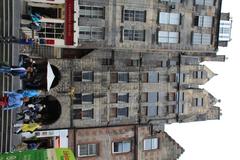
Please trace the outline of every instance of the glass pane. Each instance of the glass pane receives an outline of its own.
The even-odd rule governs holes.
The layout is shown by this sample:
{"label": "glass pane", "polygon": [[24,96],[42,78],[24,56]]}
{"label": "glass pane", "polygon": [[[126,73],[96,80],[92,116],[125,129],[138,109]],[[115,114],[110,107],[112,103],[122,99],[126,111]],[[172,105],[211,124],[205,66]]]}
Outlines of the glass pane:
{"label": "glass pane", "polygon": [[165,12],[160,12],[159,21],[160,24],[168,24],[169,22],[169,13]]}
{"label": "glass pane", "polygon": [[195,0],[195,4],[200,5],[204,5],[204,0]]}
{"label": "glass pane", "polygon": [[118,73],[118,82],[128,82],[129,80],[129,78],[128,73]]}
{"label": "glass pane", "polygon": [[152,71],[151,70],[148,74],[148,82],[151,83],[158,83],[158,72]]}
{"label": "glass pane", "polygon": [[144,150],[150,150],[151,148],[151,139],[144,139]]}
{"label": "glass pane", "polygon": [[180,14],[178,13],[170,13],[170,24],[177,25],[181,24],[180,23]]}
{"label": "glass pane", "polygon": [[82,74],[82,81],[93,81],[93,72],[91,71],[83,71]]}
{"label": "glass pane", "polygon": [[179,39],[179,32],[169,32],[169,43],[178,43]]}
{"label": "glass pane", "polygon": [[201,44],[201,33],[193,33],[192,44]]}
{"label": "glass pane", "polygon": [[134,11],[132,10],[125,10],[124,15],[124,20],[129,21],[134,21]]}
{"label": "glass pane", "polygon": [[128,115],[128,107],[124,107],[126,108],[117,108],[117,117],[127,117]]}
{"label": "glass pane", "polygon": [[87,155],[88,155],[88,145],[87,144],[83,144],[79,146],[79,150],[80,156]]}
{"label": "glass pane", "polygon": [[149,92],[148,95],[148,102],[151,103],[156,103],[158,100],[158,93],[156,92]]}
{"label": "glass pane", "polygon": [[152,141],[152,147],[151,148],[153,149],[157,149],[158,147],[158,138],[153,138]]}
{"label": "glass pane", "polygon": [[129,98],[129,94],[127,93],[125,94],[119,94],[118,97],[118,101],[128,103]]}
{"label": "glass pane", "polygon": [[212,21],[213,17],[209,16],[204,16],[203,25],[203,27],[212,27]]}
{"label": "glass pane", "polygon": [[131,151],[131,147],[130,142],[123,142],[123,147],[122,145],[123,149],[123,152],[130,152]]}
{"label": "glass pane", "polygon": [[202,44],[205,45],[210,45],[211,43],[211,35],[209,34],[202,34]]}
{"label": "glass pane", "polygon": [[168,32],[166,31],[159,31],[158,34],[158,42],[161,43],[168,43]]}
{"label": "glass pane", "polygon": [[213,6],[213,0],[205,0],[205,5],[209,6]]}
{"label": "glass pane", "polygon": [[93,100],[93,94],[82,94],[82,101],[85,102],[91,102],[92,104]]}
{"label": "glass pane", "polygon": [[143,11],[135,11],[135,21],[145,22],[145,12]]}
{"label": "glass pane", "polygon": [[147,107],[148,111],[147,109],[147,115],[150,116],[156,116],[157,114],[157,106],[151,106],[151,105]]}
{"label": "glass pane", "polygon": [[91,155],[96,155],[96,144],[89,144],[88,147],[89,147],[88,150],[88,154]]}

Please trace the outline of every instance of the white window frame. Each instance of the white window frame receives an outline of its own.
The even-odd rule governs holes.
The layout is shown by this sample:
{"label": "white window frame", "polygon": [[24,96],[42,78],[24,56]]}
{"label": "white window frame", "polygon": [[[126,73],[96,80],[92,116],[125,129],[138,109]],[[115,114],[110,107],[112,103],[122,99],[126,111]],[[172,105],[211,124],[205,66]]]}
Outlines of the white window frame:
{"label": "white window frame", "polygon": [[211,16],[198,16],[198,26],[201,27],[206,27],[211,28],[212,26],[213,21],[213,17]]}
{"label": "white window frame", "polygon": [[[131,152],[131,141],[130,140],[126,140],[126,141],[112,142],[112,153],[116,154],[121,153],[126,153]],[[122,150],[120,151],[115,152],[114,149],[114,144],[117,143],[121,145],[122,146]],[[125,147],[129,147],[125,149],[124,150],[124,145],[128,145]]]}
{"label": "white window frame", "polygon": [[[78,157],[86,157],[93,156],[97,156],[97,152],[98,146],[97,144],[78,144]],[[80,152],[80,146],[83,145],[87,145],[88,149],[87,150],[88,153],[84,155],[82,155],[80,154],[81,150]],[[90,154],[89,151],[90,153],[90,149],[91,145],[93,147],[95,147],[95,153]]]}
{"label": "white window frame", "polygon": [[180,24],[180,20],[181,16],[180,13],[173,13],[163,12],[159,12],[159,24],[167,24],[174,25],[178,25]]}
{"label": "white window frame", "polygon": [[195,0],[195,4],[198,5],[212,6],[214,5],[214,0]]}
{"label": "white window frame", "polygon": [[192,44],[195,45],[211,45],[211,43],[212,39],[211,34],[203,33],[198,33],[194,32],[192,35]]}
{"label": "white window frame", "polygon": [[[159,147],[159,139],[157,138],[146,138],[148,139],[144,139],[144,150],[152,150],[160,148]],[[150,144],[147,144],[148,143]]]}
{"label": "white window frame", "polygon": [[174,44],[179,43],[179,32],[175,32],[163,31],[158,31],[158,43],[170,43]]}

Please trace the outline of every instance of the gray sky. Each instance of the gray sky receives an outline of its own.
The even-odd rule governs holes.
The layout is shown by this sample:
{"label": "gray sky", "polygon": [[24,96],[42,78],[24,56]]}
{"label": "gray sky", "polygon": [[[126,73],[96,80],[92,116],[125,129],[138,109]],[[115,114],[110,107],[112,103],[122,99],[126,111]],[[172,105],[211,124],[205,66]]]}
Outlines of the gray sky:
{"label": "gray sky", "polygon": [[213,78],[205,85],[200,87],[206,89],[218,99],[221,99],[221,103],[216,104],[221,107],[222,115],[220,120],[197,122],[181,124],[172,124],[166,126],[166,130],[172,138],[174,138],[185,150],[185,151],[179,160],[240,160],[240,108],[238,100],[240,100],[240,93],[239,95],[240,87],[240,43],[237,41],[240,37],[240,6],[239,8],[240,1],[235,0],[223,0],[222,12],[230,12],[233,19],[232,39],[227,48],[219,48],[218,55],[224,54],[229,58],[223,64],[222,62],[204,63],[214,72],[219,75]]}

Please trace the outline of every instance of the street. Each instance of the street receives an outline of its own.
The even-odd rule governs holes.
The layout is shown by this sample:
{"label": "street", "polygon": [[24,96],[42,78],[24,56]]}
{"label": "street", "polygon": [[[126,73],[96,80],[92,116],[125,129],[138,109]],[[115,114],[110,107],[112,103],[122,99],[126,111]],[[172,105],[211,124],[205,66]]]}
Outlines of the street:
{"label": "street", "polygon": [[[4,37],[15,36],[19,36],[20,17],[21,13],[21,1],[11,0],[1,0],[0,3],[0,36]],[[0,147],[0,151],[1,153],[6,152],[8,152],[12,150],[14,145],[20,142],[19,136],[13,134],[13,129],[12,125],[14,122],[15,118],[15,111],[12,110],[6,111],[1,110],[0,113]],[[19,48],[18,44],[10,44],[12,43],[7,44],[1,43],[0,46],[0,60],[10,65],[16,65],[18,60],[18,54]],[[3,94],[3,91],[10,91],[15,90],[20,88],[20,81],[18,77],[11,77],[0,75],[0,87]]]}

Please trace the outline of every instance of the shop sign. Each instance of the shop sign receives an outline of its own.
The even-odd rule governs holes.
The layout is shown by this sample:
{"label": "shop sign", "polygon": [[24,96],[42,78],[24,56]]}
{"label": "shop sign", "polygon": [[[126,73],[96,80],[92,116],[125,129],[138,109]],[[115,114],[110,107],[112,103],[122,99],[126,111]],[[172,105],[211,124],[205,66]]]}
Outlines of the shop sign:
{"label": "shop sign", "polygon": [[66,0],[65,3],[65,36],[64,34],[65,38],[65,45],[73,45],[73,40],[74,32],[73,27],[74,29],[74,0]]}

